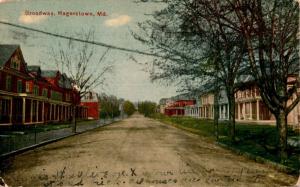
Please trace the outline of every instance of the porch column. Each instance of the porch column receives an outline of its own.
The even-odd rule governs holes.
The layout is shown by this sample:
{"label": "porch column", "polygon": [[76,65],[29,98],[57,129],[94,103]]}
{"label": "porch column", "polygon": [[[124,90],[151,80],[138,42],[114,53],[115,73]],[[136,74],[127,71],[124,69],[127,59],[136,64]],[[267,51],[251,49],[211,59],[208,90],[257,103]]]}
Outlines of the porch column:
{"label": "porch column", "polygon": [[[227,104],[227,119],[229,119],[230,112],[229,109],[229,104]],[[235,112],[235,111],[234,110],[234,112]],[[234,118],[234,120],[235,120],[235,119]]]}
{"label": "porch column", "polygon": [[219,105],[219,119],[222,119],[223,118],[222,109],[223,109],[223,105]]}
{"label": "porch column", "polygon": [[242,113],[244,121],[245,119],[246,121],[246,102],[244,102],[243,105]]}
{"label": "porch column", "polygon": [[68,119],[70,119],[71,113],[70,115],[71,111],[70,109],[71,109],[70,105],[69,107],[68,105]]}
{"label": "porch column", "polygon": [[53,114],[53,120],[56,120],[56,112],[57,108],[56,110],[57,105],[55,103],[53,106],[53,112],[54,116]]}
{"label": "porch column", "polygon": [[56,104],[53,104],[53,119],[55,122],[56,118],[56,114],[57,116],[56,112],[57,108],[56,110]]}
{"label": "porch column", "polygon": [[39,101],[37,101],[36,105],[37,103],[36,112],[36,121],[39,122]]}
{"label": "porch column", "polygon": [[30,111],[30,121],[32,124],[32,119],[33,115],[32,117],[33,113],[33,100],[32,99],[30,100],[31,102],[30,108],[31,106]]}
{"label": "porch column", "polygon": [[49,103],[50,113],[49,121],[53,120],[52,119],[52,104]]}
{"label": "porch column", "polygon": [[72,114],[72,108],[73,107],[69,106],[69,118],[71,118]]}
{"label": "porch column", "polygon": [[240,103],[237,103],[238,107],[238,120],[242,119],[240,117]]}
{"label": "porch column", "polygon": [[65,119],[63,120],[67,120],[67,106],[64,106],[65,115]]}
{"label": "porch column", "polygon": [[201,109],[201,116],[199,117],[203,118],[204,114],[204,110],[202,106]]}
{"label": "porch column", "polygon": [[44,104],[46,103],[42,102],[42,122],[44,122],[44,114],[45,110],[44,109]]}
{"label": "porch column", "polygon": [[10,123],[12,123],[12,111],[13,113],[12,109],[13,103],[13,98],[11,98],[10,103],[10,113],[9,117],[10,119]]}
{"label": "porch column", "polygon": [[259,113],[259,101],[258,99],[256,103],[257,113],[257,120],[261,120],[259,118],[260,111]]}
{"label": "porch column", "polygon": [[201,118],[201,107],[199,107],[199,113],[198,117]]}
{"label": "porch column", "polygon": [[22,123],[25,124],[25,119],[26,115],[25,117],[26,114],[26,110],[25,112],[26,108],[26,100],[27,99],[23,98],[23,102],[22,111]]}
{"label": "porch column", "polygon": [[60,118],[60,105],[57,105],[57,119],[59,122]]}
{"label": "porch column", "polygon": [[250,104],[250,120],[254,119],[252,117],[252,102],[248,103]]}

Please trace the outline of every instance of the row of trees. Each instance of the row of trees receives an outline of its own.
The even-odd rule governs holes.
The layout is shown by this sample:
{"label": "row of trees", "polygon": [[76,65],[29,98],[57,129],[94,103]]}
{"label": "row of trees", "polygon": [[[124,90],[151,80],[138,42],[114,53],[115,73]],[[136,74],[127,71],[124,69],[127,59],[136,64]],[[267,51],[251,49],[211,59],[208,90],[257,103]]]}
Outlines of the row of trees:
{"label": "row of trees", "polygon": [[104,93],[102,93],[98,95],[98,100],[100,103],[100,118],[112,118],[120,116],[121,113],[120,106],[124,101],[124,99],[118,99],[116,96],[112,95],[108,95]]}
{"label": "row of trees", "polygon": [[[300,96],[297,90],[299,86],[299,55],[298,51],[299,41],[299,3],[293,0],[272,0],[266,1],[256,0],[173,0],[158,2],[168,5],[162,10],[154,13],[151,19],[139,24],[141,32],[132,34],[136,39],[151,47],[152,52],[162,57],[153,60],[151,76],[152,80],[168,80],[172,82],[177,79],[184,83],[183,87],[189,91],[197,90],[201,84],[209,82],[214,86],[215,96],[218,96],[220,87],[225,88],[229,104],[229,119],[231,140],[235,143],[235,99],[234,94],[239,86],[240,75],[250,75],[257,84],[264,102],[276,119],[276,124],[278,131],[278,138],[279,152],[282,159],[287,158],[287,116],[300,100]],[[215,125],[218,123],[218,110],[215,110]]]}
{"label": "row of trees", "polygon": [[155,102],[147,101],[142,101],[144,102],[139,102],[138,105],[138,112],[144,115],[144,116],[148,117],[156,112],[156,110],[157,106]]}
{"label": "row of trees", "polygon": [[129,116],[133,114],[136,110],[136,109],[133,103],[132,102],[127,100],[127,101],[124,102],[123,107],[124,113],[128,115]]}
{"label": "row of trees", "polygon": [[131,101],[122,99],[123,98],[117,98],[116,96],[112,95],[108,95],[104,93],[102,93],[98,95],[98,100],[100,103],[100,118],[111,118],[118,117],[121,115],[125,114],[128,116],[132,115],[136,110],[134,105]]}

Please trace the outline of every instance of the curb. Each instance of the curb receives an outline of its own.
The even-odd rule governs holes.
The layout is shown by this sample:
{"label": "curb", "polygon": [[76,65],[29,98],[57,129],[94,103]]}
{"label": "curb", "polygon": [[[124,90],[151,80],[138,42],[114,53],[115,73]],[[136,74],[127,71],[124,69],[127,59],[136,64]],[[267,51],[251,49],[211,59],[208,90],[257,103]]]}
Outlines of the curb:
{"label": "curb", "polygon": [[7,153],[3,153],[5,154],[0,155],[0,159],[1,161],[10,157],[13,156],[20,154],[27,151],[32,150],[39,147],[52,143],[62,140],[66,138],[74,136],[88,132],[96,129],[99,128],[112,124],[120,121],[113,121],[113,122],[106,124],[104,124],[98,127],[90,129],[80,132],[79,132],[69,135],[58,138],[45,141],[26,147]]}
{"label": "curb", "polygon": [[240,150],[229,146],[225,144],[219,142],[215,142],[215,144],[219,146],[229,150],[235,153],[236,154],[244,156],[249,159],[256,161],[254,162],[265,164],[279,171],[284,172],[288,174],[298,174],[299,170],[298,172],[296,169],[280,164],[264,158],[260,156],[258,156],[245,152],[240,151]]}

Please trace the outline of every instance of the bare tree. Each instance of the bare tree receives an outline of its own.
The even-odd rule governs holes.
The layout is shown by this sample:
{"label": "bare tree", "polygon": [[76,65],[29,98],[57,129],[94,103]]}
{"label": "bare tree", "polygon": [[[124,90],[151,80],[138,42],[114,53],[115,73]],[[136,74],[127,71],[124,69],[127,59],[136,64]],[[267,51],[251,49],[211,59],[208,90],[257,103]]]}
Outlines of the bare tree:
{"label": "bare tree", "polygon": [[253,75],[259,87],[261,94],[263,100],[275,117],[279,135],[279,141],[280,155],[283,160],[287,157],[287,116],[298,103],[300,99],[300,94],[298,90],[299,86],[299,39],[297,35],[299,32],[299,2],[292,0],[277,0],[269,1],[253,0],[245,1],[239,0],[231,1],[227,0],[234,10],[239,20],[241,33],[246,42],[248,58]]}
{"label": "bare tree", "polygon": [[[73,84],[77,89],[81,98],[88,92],[99,86],[103,86],[105,83],[105,76],[112,71],[113,66],[107,63],[105,58],[109,51],[108,47],[101,55],[96,51],[95,46],[87,42],[84,43],[75,41],[71,39],[66,43],[58,43],[57,47],[51,49],[51,56],[54,60],[57,67],[63,75],[64,72],[71,80]],[[95,33],[91,30],[87,32],[82,31],[76,35],[87,41],[94,41]],[[73,131],[76,132],[77,125],[76,124],[76,113],[77,107],[74,103],[73,110]]]}
{"label": "bare tree", "polygon": [[[177,71],[171,71],[167,69],[173,69],[180,70],[179,73],[186,72],[192,68],[196,68],[201,67],[202,63],[197,63],[200,58],[194,58],[195,55],[203,55],[199,51],[204,50],[198,47],[207,42],[194,36],[204,36],[207,40],[213,44],[213,40],[209,40],[206,36],[212,33],[216,34],[215,39],[221,42],[221,47],[219,50],[221,59],[218,64],[220,72],[228,72],[223,74],[225,78],[224,86],[229,85],[226,89],[229,101],[234,92],[234,82],[238,72],[242,72],[248,68],[241,68],[240,65],[249,66],[250,72],[259,88],[263,101],[275,117],[278,130],[279,153],[283,161],[287,156],[287,116],[298,103],[300,99],[299,89],[299,35],[299,2],[292,0],[271,0],[267,1],[257,0],[197,0],[189,1],[185,0],[168,2],[169,8],[153,15],[159,15],[159,19],[155,19],[161,24],[149,23],[145,30],[151,28],[155,30],[170,28],[171,32],[182,33],[178,39],[171,46],[168,42],[160,42],[153,40],[144,40],[144,42],[157,48],[157,51],[167,53],[166,58],[171,57],[193,57],[195,65],[184,69],[185,63],[180,66],[173,60],[174,65],[163,63],[157,67],[162,66],[162,72],[168,72],[163,76],[167,77]],[[182,29],[174,26],[181,24],[185,14],[189,21],[182,26],[189,28],[194,28],[197,32],[190,30],[186,32],[182,32]],[[187,33],[194,40],[199,42],[195,42],[184,43],[183,33]],[[168,23],[165,20],[168,14],[174,15]],[[188,50],[191,43],[194,43],[194,48],[199,50]],[[234,116],[234,110],[230,109],[230,116]],[[234,107],[234,99],[228,102]],[[199,72],[205,74],[208,70]],[[202,24],[204,19],[207,24]],[[183,58],[186,62],[189,58]],[[180,49],[175,52],[174,49]],[[152,37],[153,33],[148,36]]]}
{"label": "bare tree", "polygon": [[[96,50],[95,46],[88,43],[82,43],[74,41],[71,39],[66,43],[59,43],[57,47],[51,49],[51,55],[54,60],[57,67],[62,73],[66,73],[72,80],[75,86],[77,86],[81,97],[82,97],[89,91],[94,89],[99,86],[103,86],[105,83],[106,75],[112,72],[113,66],[106,61],[106,57],[110,49],[108,48],[101,54]],[[83,32],[76,34],[86,41],[94,41],[95,34],[93,30],[89,30],[88,32],[81,31]]]}
{"label": "bare tree", "polygon": [[235,81],[241,72],[240,67],[243,61],[244,49],[245,45],[243,39],[235,29],[222,24],[220,17],[213,17],[216,13],[213,11],[218,10],[218,14],[222,14],[228,16],[233,17],[234,11],[228,12],[228,10],[221,8],[222,4],[217,4],[215,0],[190,1],[186,0],[176,0],[168,3],[168,7],[154,14],[154,21],[149,21],[140,25],[145,35],[140,35],[134,34],[135,38],[152,47],[153,52],[165,57],[164,58],[154,60],[153,64],[156,68],[152,73],[152,80],[161,79],[165,79],[170,80],[181,79],[185,82],[191,82],[197,80],[202,82],[197,85],[193,84],[184,84],[187,85],[194,85],[194,89],[198,89],[207,79],[214,80],[212,85],[215,89],[215,106],[214,115],[216,128],[218,121],[218,104],[217,99],[219,95],[219,86],[225,87],[229,103],[229,123],[231,126],[231,137],[233,142],[235,139],[235,101],[234,94],[236,87]]}

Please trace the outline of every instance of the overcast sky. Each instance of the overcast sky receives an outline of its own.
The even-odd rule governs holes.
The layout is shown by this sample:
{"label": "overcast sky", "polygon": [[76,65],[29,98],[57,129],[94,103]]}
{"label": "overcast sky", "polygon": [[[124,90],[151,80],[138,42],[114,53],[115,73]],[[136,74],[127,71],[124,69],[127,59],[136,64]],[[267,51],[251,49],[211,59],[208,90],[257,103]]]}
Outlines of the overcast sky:
{"label": "overcast sky", "polygon": [[[161,8],[161,4],[143,3],[134,3],[134,0],[90,0],[86,1],[78,0],[67,1],[59,0],[0,0],[0,20],[38,29],[69,36],[76,36],[76,32],[87,31],[91,28],[95,30],[95,41],[132,49],[146,50],[146,47],[132,37],[130,31],[138,32],[137,27],[137,23],[147,19],[146,15]],[[110,50],[106,59],[110,63],[114,63],[114,71],[108,78],[107,85],[104,89],[100,87],[94,91],[103,92],[134,101],[143,100],[148,100],[157,101],[163,97],[168,97],[176,95],[176,90],[174,86],[167,87],[156,83],[150,83],[149,74],[142,69],[146,68],[130,59],[131,54],[141,63],[152,61],[152,57],[132,54],[126,52]],[[20,44],[26,61],[30,65],[41,65],[42,69],[50,69],[55,67],[49,53],[50,47],[56,47],[58,43],[67,41],[49,36],[20,29],[0,24],[0,44]],[[104,17],[94,16],[74,16],[66,17],[57,15],[57,11],[70,11],[91,12],[96,14],[97,11],[105,11],[108,15]],[[31,16],[25,15],[25,10],[32,11],[46,11],[53,12],[56,16]],[[106,49],[101,47],[95,47],[100,55]]]}

